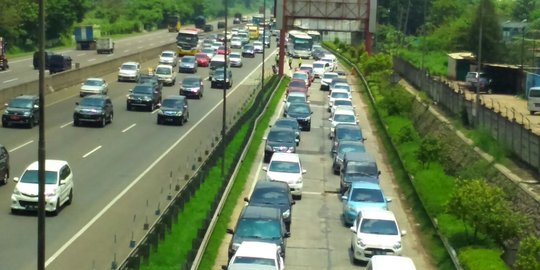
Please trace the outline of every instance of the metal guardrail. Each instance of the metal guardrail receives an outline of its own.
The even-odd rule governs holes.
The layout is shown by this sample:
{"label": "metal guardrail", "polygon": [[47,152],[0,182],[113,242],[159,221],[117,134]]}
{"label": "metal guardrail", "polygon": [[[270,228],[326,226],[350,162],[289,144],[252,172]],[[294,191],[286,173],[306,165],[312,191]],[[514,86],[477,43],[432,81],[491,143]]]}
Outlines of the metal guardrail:
{"label": "metal guardrail", "polygon": [[[326,47],[336,55],[343,61],[352,66],[355,72],[355,76],[360,78],[364,86],[369,97],[369,99],[373,109],[375,110],[377,121],[384,127],[383,122],[383,120],[379,113],[375,103],[375,99],[372,93],[367,81],[357,66],[339,53],[331,48]],[[463,270],[458,258],[457,254],[455,250],[450,244],[447,238],[440,232],[438,228],[438,224],[437,220],[429,215],[422,202],[423,209],[426,214],[429,218],[439,238],[445,247],[446,250],[454,265],[455,269],[459,270]],[[389,140],[391,144],[393,150],[399,158],[400,166],[404,169],[405,167],[403,161],[400,156],[396,146],[392,140]],[[413,180],[414,178],[413,176],[407,174],[407,178],[411,185],[416,188]],[[384,128],[384,133],[388,138],[388,130]]]}

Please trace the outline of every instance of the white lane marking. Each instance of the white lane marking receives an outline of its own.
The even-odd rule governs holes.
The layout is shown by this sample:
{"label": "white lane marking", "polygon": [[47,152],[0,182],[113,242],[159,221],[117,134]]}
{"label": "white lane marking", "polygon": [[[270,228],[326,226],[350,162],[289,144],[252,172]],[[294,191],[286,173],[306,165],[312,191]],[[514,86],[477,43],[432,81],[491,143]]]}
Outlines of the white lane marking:
{"label": "white lane marking", "polygon": [[109,54],[105,57],[111,57],[115,55],[112,53]]}
{"label": "white lane marking", "polygon": [[89,152],[82,156],[82,158],[86,158],[87,157],[101,148],[102,147],[101,145],[95,148]]}
{"label": "white lane marking", "polygon": [[31,141],[29,141],[10,150],[7,151],[9,152],[13,152],[25,146],[34,142],[32,139]]}
{"label": "white lane marking", "polygon": [[[196,128],[224,102],[221,100],[213,107],[198,121],[188,130],[173,144],[166,150],[153,162],[145,170],[114,198],[97,214],[74,235],[67,241],[52,255],[48,259],[45,264],[46,268],[50,264],[86,231],[98,220],[113,206],[134,186],[167,155]],[[262,66],[262,62],[238,84],[227,94],[227,97],[237,90],[240,86]],[[270,54],[265,60],[265,62],[274,57]]]}
{"label": "white lane marking", "polygon": [[154,114],[159,111],[159,109],[155,109],[155,110],[150,113],[153,114]]}
{"label": "white lane marking", "polygon": [[306,191],[302,191],[302,194],[315,195],[320,195],[323,193],[321,192],[314,192]]}
{"label": "white lane marking", "polygon": [[123,51],[124,53],[130,51],[126,49],[126,50]]}
{"label": "white lane marking", "polygon": [[[7,69],[9,70],[4,70],[0,73],[7,73],[12,72],[12,69]],[[31,67],[33,67],[33,65],[28,66]]]}
{"label": "white lane marking", "polygon": [[88,59],[88,62],[91,62],[97,60],[94,58],[90,59]]}
{"label": "white lane marking", "polygon": [[69,125],[72,125],[73,121],[71,121],[67,123],[60,126],[60,128],[63,128]]}
{"label": "white lane marking", "polygon": [[4,83],[8,83],[18,80],[18,78],[15,78],[11,79],[8,80],[2,82]]}
{"label": "white lane marking", "polygon": [[86,55],[86,53],[83,53],[75,55],[78,56],[78,57]]}
{"label": "white lane marking", "polygon": [[137,125],[135,123],[131,125],[123,130],[122,129],[122,133],[128,132],[127,131]]}

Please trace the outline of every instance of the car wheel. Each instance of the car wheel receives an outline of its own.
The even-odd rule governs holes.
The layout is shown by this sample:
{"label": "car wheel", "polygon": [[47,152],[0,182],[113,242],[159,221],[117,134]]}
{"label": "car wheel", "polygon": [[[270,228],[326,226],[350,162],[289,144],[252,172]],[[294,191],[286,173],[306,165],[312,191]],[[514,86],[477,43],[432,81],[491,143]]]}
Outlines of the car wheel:
{"label": "car wheel", "polygon": [[306,129],[306,131],[310,131],[311,129],[311,125],[309,125]]}
{"label": "car wheel", "polygon": [[8,122],[6,121],[2,121],[2,127],[8,127]]}
{"label": "car wheel", "polygon": [[114,115],[114,114],[115,113],[111,113],[109,117],[109,120],[108,121],[110,125],[113,121]]}
{"label": "car wheel", "polygon": [[127,104],[126,109],[129,111],[133,110],[132,109],[131,105]]}
{"label": "car wheel", "polygon": [[163,121],[158,115],[157,120],[157,124],[159,125],[163,124]]}
{"label": "car wheel", "polygon": [[6,171],[2,177],[1,182],[2,185],[6,185],[8,181],[9,177],[9,173],[6,169]]}
{"label": "car wheel", "polygon": [[79,126],[80,124],[80,122],[78,118],[74,118],[73,125],[75,126]]}
{"label": "car wheel", "polygon": [[101,121],[100,123],[100,127],[105,127],[107,123],[107,120],[105,116],[103,116]]}
{"label": "car wheel", "polygon": [[60,208],[60,199],[57,199],[56,205],[54,210],[50,213],[54,216],[57,216],[59,212]]}
{"label": "car wheel", "polygon": [[155,107],[154,103],[151,103],[148,109],[149,109],[150,112],[154,111]]}
{"label": "car wheel", "polygon": [[184,125],[185,119],[186,118],[182,117],[179,119],[179,125],[182,126]]}
{"label": "car wheel", "polygon": [[71,205],[73,200],[73,190],[70,190],[69,197],[68,195],[68,200],[66,201],[66,205]]}
{"label": "car wheel", "polygon": [[20,213],[21,212],[17,209],[11,208],[11,213],[14,215],[16,215]]}
{"label": "car wheel", "polygon": [[530,111],[530,114],[533,115],[534,115],[535,112],[534,111]]}
{"label": "car wheel", "polygon": [[35,120],[33,116],[32,116],[30,120],[29,119],[28,128],[33,128],[35,124]]}

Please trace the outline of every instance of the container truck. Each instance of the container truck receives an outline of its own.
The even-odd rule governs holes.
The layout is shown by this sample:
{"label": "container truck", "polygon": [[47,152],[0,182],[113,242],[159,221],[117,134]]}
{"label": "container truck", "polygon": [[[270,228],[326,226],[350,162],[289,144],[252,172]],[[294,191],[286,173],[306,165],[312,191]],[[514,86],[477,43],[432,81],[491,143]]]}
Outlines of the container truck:
{"label": "container truck", "polygon": [[8,61],[6,54],[6,43],[2,37],[0,37],[0,70],[6,70],[9,68]]}
{"label": "container truck", "polygon": [[75,39],[77,44],[76,49],[79,50],[96,50],[96,43],[97,39],[101,37],[100,27],[97,25],[83,25],[75,27],[74,32]]}
{"label": "container truck", "polygon": [[179,16],[174,15],[170,15],[167,19],[167,24],[168,32],[172,32],[176,33],[180,30],[181,26]]}

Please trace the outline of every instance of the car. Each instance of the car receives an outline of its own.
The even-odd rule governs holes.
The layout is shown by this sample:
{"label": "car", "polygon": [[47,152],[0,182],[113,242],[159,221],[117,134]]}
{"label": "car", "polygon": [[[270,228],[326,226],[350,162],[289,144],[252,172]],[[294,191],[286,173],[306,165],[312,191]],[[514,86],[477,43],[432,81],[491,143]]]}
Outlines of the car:
{"label": "car", "polygon": [[306,72],[302,71],[297,71],[293,73],[292,78],[294,80],[298,79],[300,80],[304,80],[307,87],[310,87],[311,85],[311,81],[308,74]]}
{"label": "car", "polygon": [[212,59],[215,54],[216,54],[216,50],[215,50],[212,48],[203,48],[201,51],[201,53],[203,53],[207,55],[209,59]]}
{"label": "car", "polygon": [[104,79],[100,78],[87,78],[81,85],[80,94],[79,92],[80,97],[82,97],[86,95],[95,94],[101,94],[106,95],[108,92],[108,88],[109,90],[108,84]]}
{"label": "car", "polygon": [[226,37],[225,33],[218,33],[217,36],[217,41],[222,42],[224,42],[226,38]]}
{"label": "car", "polygon": [[327,110],[331,113],[332,109],[335,99],[348,99],[352,100],[352,96],[351,93],[346,90],[342,89],[335,89],[334,91],[330,92],[330,94],[328,96],[328,106]]}
{"label": "car", "polygon": [[134,88],[129,90],[130,94],[128,94],[126,103],[126,107],[128,111],[130,111],[138,107],[143,107],[150,111],[154,111],[156,107],[160,105],[162,98],[162,92],[153,84],[146,83],[144,84],[137,84]]}
{"label": "car", "polygon": [[322,78],[324,73],[328,72],[329,63],[328,65],[326,62],[320,61],[316,61],[314,62],[313,63],[313,72],[314,78]]}
{"label": "car", "polygon": [[250,42],[250,38],[248,33],[246,32],[240,32],[236,35],[238,35],[238,37],[240,37],[242,41],[242,45],[245,45],[249,43]]}
{"label": "car", "polygon": [[159,64],[161,64],[170,65],[174,67],[176,66],[178,61],[176,52],[168,50],[167,51],[163,51],[159,56]]}
{"label": "car", "polygon": [[333,115],[334,114],[336,109],[340,108],[341,109],[348,109],[355,110],[356,107],[354,105],[351,99],[349,98],[335,98],[331,107],[330,110],[331,115]]}
{"label": "car", "polygon": [[230,44],[231,42],[231,48],[238,48],[238,49],[242,47],[243,43],[242,45],[242,39],[239,37],[234,37],[232,38]]}
{"label": "car", "polygon": [[243,208],[237,221],[235,229],[227,229],[227,233],[232,234],[232,238],[229,245],[228,252],[229,261],[232,259],[242,242],[247,241],[260,241],[273,243],[279,246],[281,251],[280,255],[285,258],[286,246],[286,238],[290,237],[290,233],[286,231],[285,225],[283,220],[283,216],[280,210],[272,207],[264,206],[247,205]]}
{"label": "car", "polygon": [[324,56],[330,53],[330,52],[324,49],[314,49],[316,50],[312,50],[311,54],[312,58],[316,61],[320,61]]}
{"label": "car", "polygon": [[253,58],[255,57],[254,46],[250,44],[247,44],[243,46],[242,51],[242,56],[245,57],[249,57]]}
{"label": "car", "polygon": [[257,241],[243,241],[236,252],[230,260],[228,266],[222,265],[222,270],[248,270],[252,269],[269,270],[280,270],[285,269],[283,258],[281,255],[280,247],[273,243]]}
{"label": "car", "polygon": [[189,119],[189,111],[188,102],[186,97],[181,95],[172,95],[164,98],[161,106],[157,113],[157,124],[159,125],[167,123],[171,123],[176,124],[183,126]]}
{"label": "car", "polygon": [[267,167],[263,167],[263,170],[266,171],[266,179],[270,181],[279,181],[284,182],[288,184],[293,197],[299,200],[302,198],[303,180],[303,175],[306,174],[306,170],[304,170],[300,161],[299,155],[295,153],[287,153],[279,152],[273,154]]}
{"label": "car", "polygon": [[215,50],[217,53],[217,51],[219,48],[219,47],[223,46],[223,43],[219,41],[214,41],[211,46],[211,48]]}
{"label": "car", "polygon": [[[331,91],[335,89],[344,89],[348,91],[349,92],[351,92],[351,87],[348,83],[346,78],[341,77],[337,77],[337,78],[332,79],[331,83],[330,81],[329,90]],[[339,73],[338,74],[339,76]]]}
{"label": "car", "polygon": [[79,102],[75,102],[76,105],[73,116],[73,126],[79,126],[83,123],[97,123],[100,127],[104,127],[108,123],[112,123],[114,115],[114,111],[113,104],[111,100],[108,96],[104,95],[91,95],[83,97]]}
{"label": "car", "polygon": [[118,80],[119,82],[124,81],[129,81],[138,82],[138,81],[140,77],[140,71],[141,67],[139,63],[137,62],[125,62],[119,67]]}
{"label": "car", "polygon": [[311,116],[313,112],[312,111],[308,103],[291,103],[288,107],[286,112],[284,116],[287,117],[291,117],[297,120],[302,130],[309,131],[311,130]]}
{"label": "car", "polygon": [[360,182],[353,182],[349,188],[340,199],[342,199],[343,207],[342,216],[345,226],[351,226],[359,212],[363,208],[378,208],[384,210],[388,210],[388,203],[392,200],[386,197],[380,185],[374,183],[358,181]]}
{"label": "car", "polygon": [[225,27],[226,23],[224,22],[226,21],[219,21],[217,24],[217,28],[220,29],[226,28]]}
{"label": "car", "polygon": [[344,155],[349,152],[366,152],[364,142],[359,140],[354,141],[348,140],[339,140],[337,145],[332,152],[333,156],[333,162],[332,167],[334,175],[339,175],[343,162]]}
{"label": "car", "polygon": [[203,40],[201,44],[203,48],[204,47],[211,47],[216,40],[211,38],[207,38]]}
{"label": "car", "polygon": [[230,60],[231,59],[227,58],[227,62],[224,55],[215,55],[211,60],[209,66],[209,80],[212,80],[214,74],[217,68],[218,69],[223,68],[226,66],[230,66]]}
{"label": "car", "polygon": [[240,18],[234,18],[233,20],[233,24],[240,24],[241,23]]}
{"label": "car", "polygon": [[204,85],[203,80],[200,76],[196,75],[192,76],[184,77],[184,78],[181,83],[180,87],[179,94],[188,97],[196,97],[200,100],[203,96],[204,92]]}
{"label": "car", "polygon": [[230,55],[231,51],[231,49],[229,48],[225,48],[224,46],[220,46],[217,50],[217,54],[220,55],[226,55],[224,54]]}
{"label": "car", "polygon": [[337,68],[337,59],[334,55],[330,54],[326,54],[319,60],[325,62],[329,64],[329,71],[334,72]]}
{"label": "car", "polygon": [[403,256],[389,255],[373,255],[367,264],[366,267],[367,270],[378,270],[395,269],[399,268],[401,270],[416,270],[416,266],[411,258]]}
{"label": "car", "polygon": [[287,96],[290,92],[298,91],[306,93],[307,96],[309,96],[308,89],[308,87],[304,79],[291,79],[288,85],[287,86],[286,92]]}
{"label": "car", "polygon": [[302,71],[308,74],[309,79],[312,83],[314,81],[313,66],[313,64],[301,64],[299,70],[300,71]]}
{"label": "car", "polygon": [[5,185],[6,185],[10,176],[10,156],[8,151],[4,146],[0,144],[0,184]]}
{"label": "car", "polygon": [[248,16],[242,16],[241,18],[241,22],[245,23],[249,21],[249,20]]}
{"label": "car", "polygon": [[159,80],[158,76],[152,73],[153,74],[141,74],[138,83],[140,84],[149,83],[153,85],[159,89],[159,91],[162,91],[163,85],[163,81]]}
{"label": "car", "polygon": [[[45,211],[54,215],[58,214],[62,206],[71,204],[73,199],[74,180],[73,179],[73,171],[67,161],[59,160],[47,159],[44,166],[45,174]],[[11,197],[11,211],[14,215],[20,211],[38,211],[38,170],[39,164],[36,160],[26,168],[20,177],[14,177],[13,179],[16,184]]]}
{"label": "car", "polygon": [[225,86],[227,89],[232,87],[233,83],[232,72],[230,69],[227,69],[227,76],[225,76],[225,69],[223,68],[219,68],[214,71],[211,81],[211,88],[222,88]]}
{"label": "car", "polygon": [[72,68],[72,59],[70,56],[58,54],[54,54],[50,56],[49,63],[49,73],[52,74],[63,71],[68,70]]}
{"label": "car", "polygon": [[351,242],[351,248],[354,261],[369,261],[372,256],[377,255],[401,255],[402,251],[402,245],[401,238],[406,235],[406,231],[400,231],[395,215],[391,211],[372,208],[362,208],[359,212],[352,226],[350,229],[352,233]]}
{"label": "car", "polygon": [[5,104],[5,108],[4,112],[2,116],[2,127],[8,127],[14,124],[19,124],[27,126],[29,128],[31,128],[39,123],[39,100],[38,96],[34,95],[22,95],[14,98]]}
{"label": "car", "polygon": [[233,67],[241,67],[243,66],[241,53],[237,52],[232,52],[229,56],[230,66]]}
{"label": "car", "polygon": [[476,89],[479,84],[480,91],[487,92],[485,91],[490,92],[489,88],[492,81],[492,80],[486,73],[482,72],[468,72],[465,77],[465,82],[468,87],[472,90],[476,90]]}
{"label": "car", "polygon": [[296,139],[297,139],[299,143],[301,139],[300,137],[301,133],[301,130],[297,120],[293,118],[289,118],[285,117],[284,118],[280,118],[276,120],[273,126],[276,127],[284,127],[293,129],[296,135]]}
{"label": "car", "polygon": [[195,57],[198,67],[208,67],[211,59],[208,54],[204,53],[197,53],[195,56]]}
{"label": "car", "polygon": [[329,118],[330,123],[331,121],[331,126],[329,135],[329,139],[332,139],[334,134],[335,127],[339,124],[358,124],[358,122],[355,111],[351,109],[341,108],[335,110],[333,115]]}
{"label": "car", "polygon": [[284,100],[285,103],[284,112],[283,114],[286,115],[286,113],[290,104],[293,103],[297,102],[304,103],[309,103],[306,93],[299,91],[293,91],[288,94]]}
{"label": "car", "polygon": [[380,172],[378,169],[377,164],[375,160],[369,153],[365,152],[346,152],[343,159],[343,164],[340,171],[340,185],[339,190],[340,194],[344,194],[350,187],[353,182],[369,182],[379,184],[379,180]]}
{"label": "car", "polygon": [[320,91],[325,91],[329,90],[330,85],[333,79],[339,77],[339,74],[335,72],[326,72],[322,75],[321,80]]}
{"label": "car", "polygon": [[198,66],[195,56],[185,55],[187,56],[182,57],[179,64],[179,72],[182,73],[195,73],[197,72]]}
{"label": "car", "polygon": [[292,207],[295,203],[292,197],[288,184],[284,182],[274,181],[257,181],[257,182],[251,194],[249,200],[247,197],[243,199],[250,205],[274,207],[281,211],[287,232],[290,232],[290,228],[292,220]]}
{"label": "car", "polygon": [[155,70],[155,75],[157,76],[159,81],[160,81],[165,85],[173,86],[175,84],[176,80],[176,74],[177,76],[175,69],[170,65],[158,65]]}
{"label": "car", "polygon": [[267,136],[262,139],[266,141],[265,146],[263,162],[269,162],[273,154],[277,152],[295,153],[299,142],[297,138],[295,130],[289,127],[272,127],[269,131]]}
{"label": "car", "polygon": [[262,47],[264,47],[262,42],[260,41],[254,41],[253,44],[253,49],[255,53],[262,53],[264,48]]}
{"label": "car", "polygon": [[359,141],[364,142],[365,140],[361,129],[359,125],[355,124],[339,124],[335,127],[333,135],[331,135],[333,142],[332,141],[331,154],[335,151],[340,141]]}
{"label": "car", "polygon": [[266,35],[262,35],[262,33],[259,39],[259,41],[263,43],[266,48],[270,48],[271,44],[271,37],[270,37],[268,32],[266,32]]}

